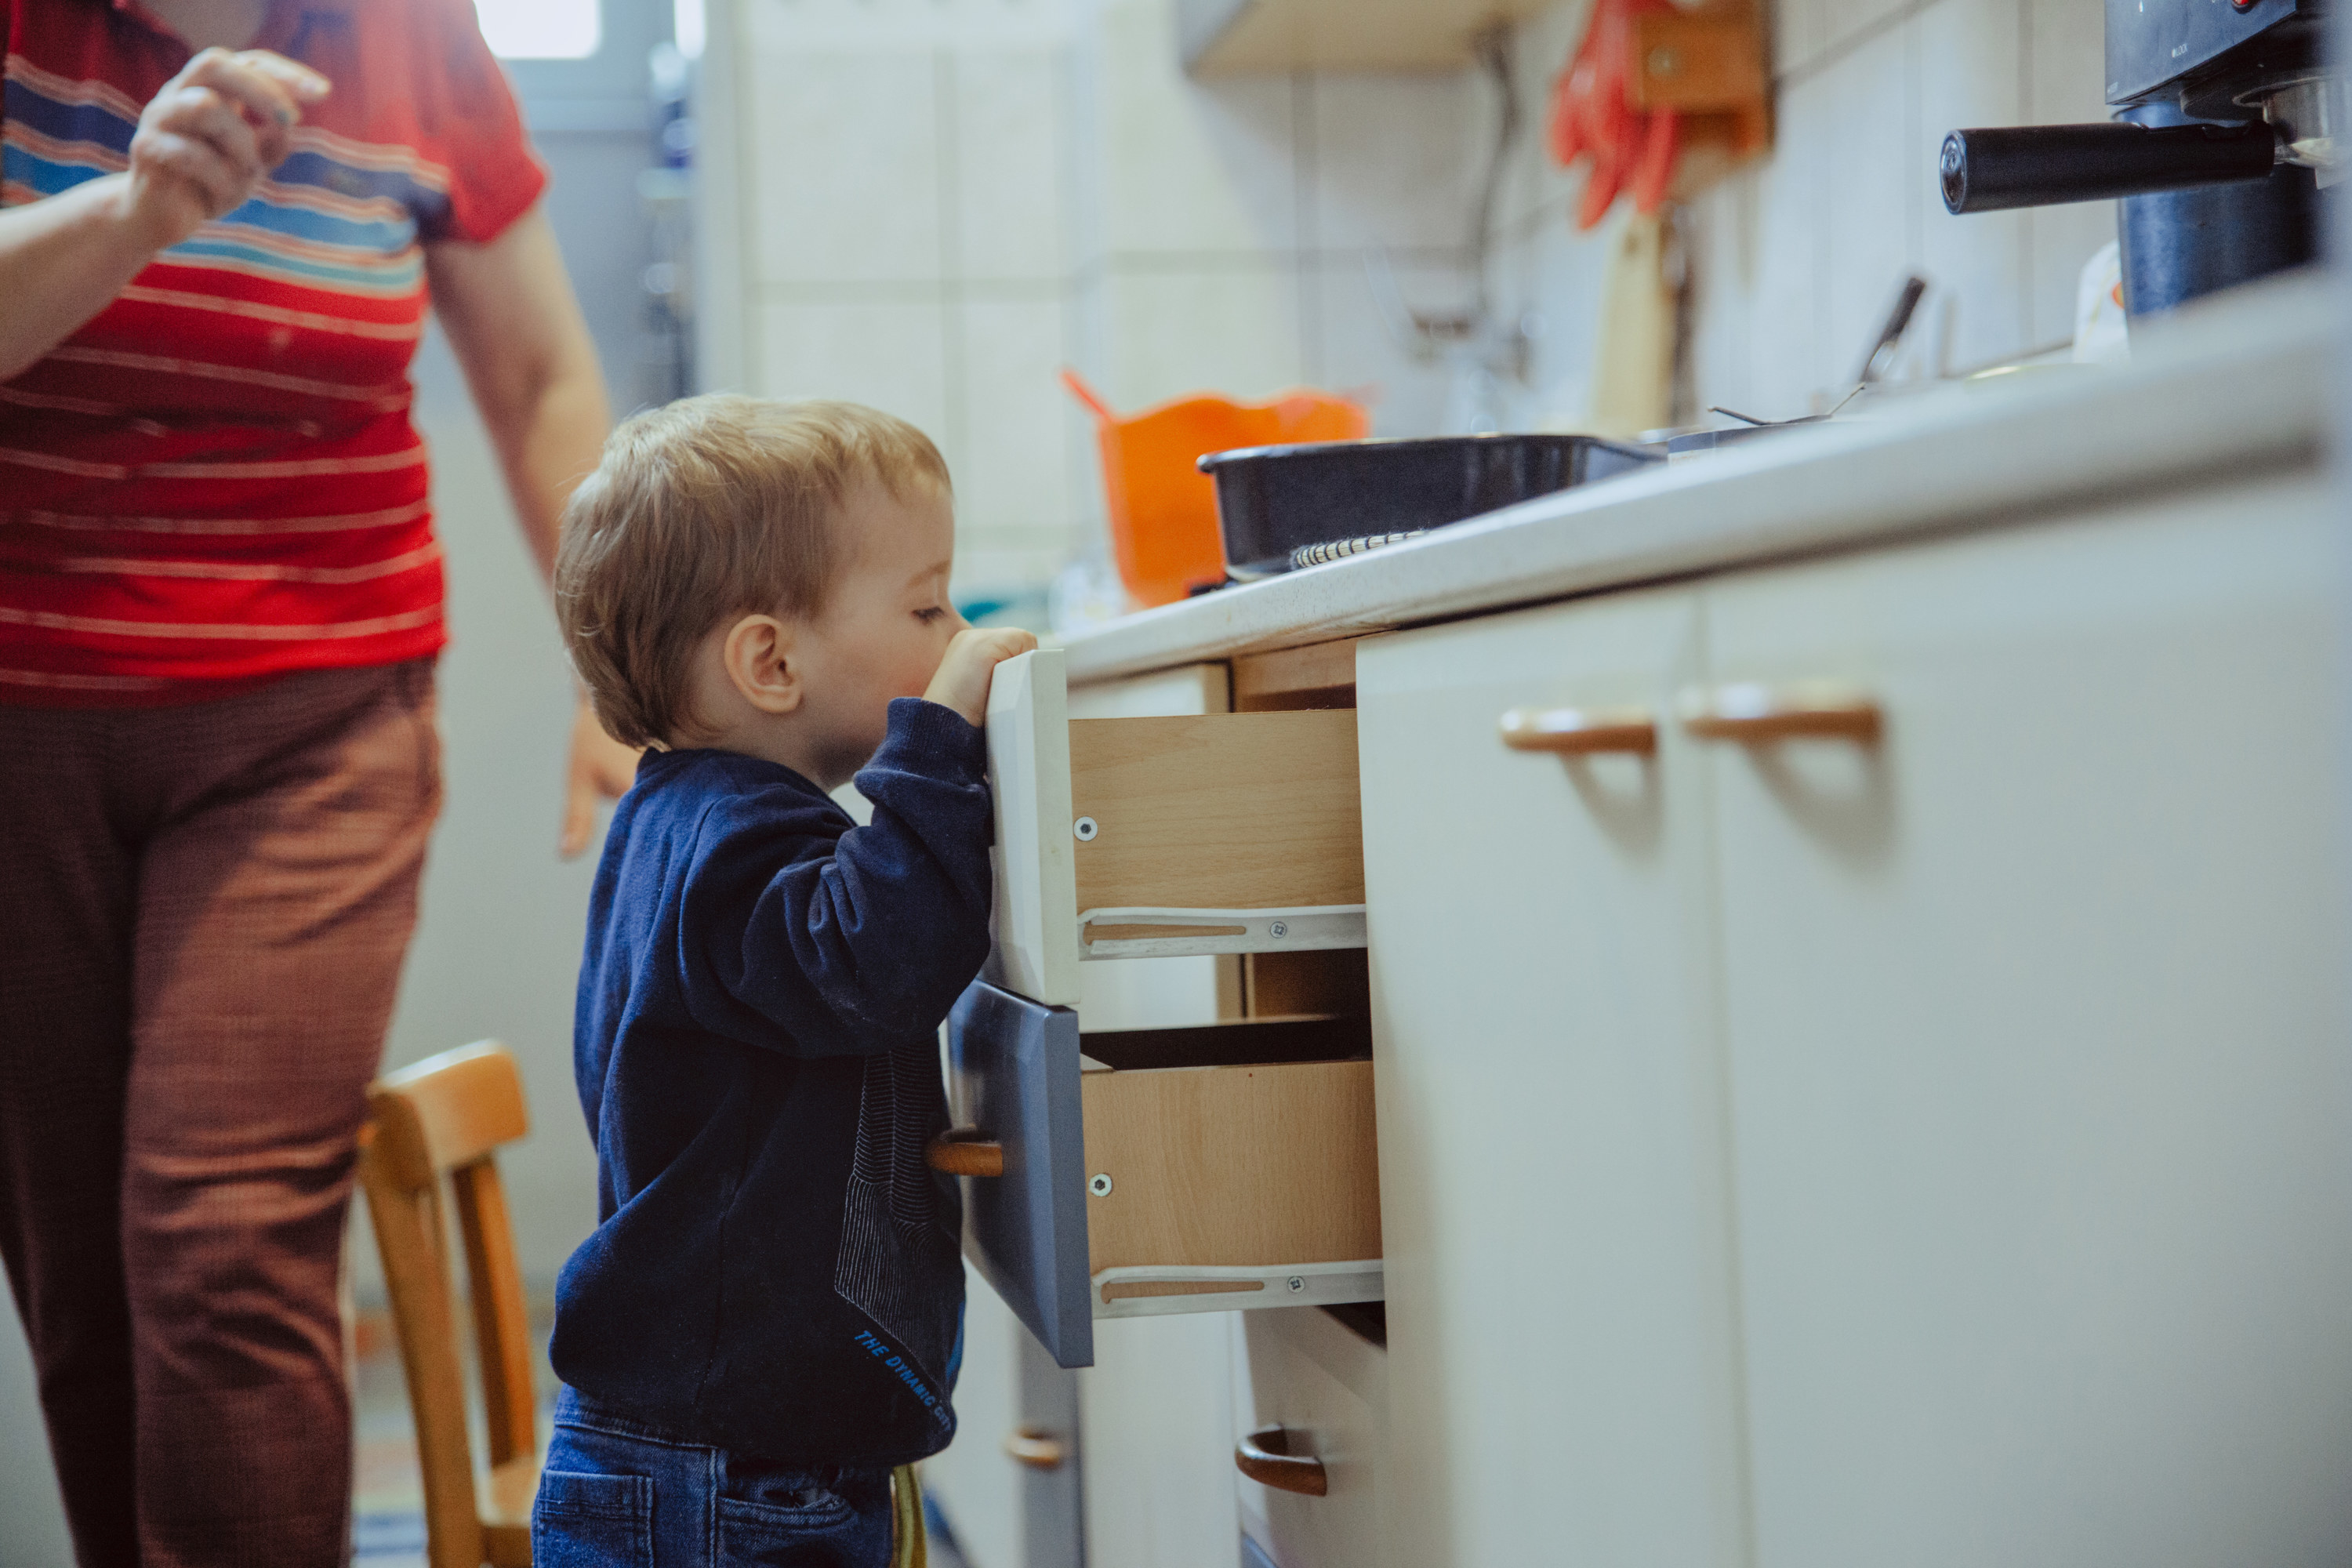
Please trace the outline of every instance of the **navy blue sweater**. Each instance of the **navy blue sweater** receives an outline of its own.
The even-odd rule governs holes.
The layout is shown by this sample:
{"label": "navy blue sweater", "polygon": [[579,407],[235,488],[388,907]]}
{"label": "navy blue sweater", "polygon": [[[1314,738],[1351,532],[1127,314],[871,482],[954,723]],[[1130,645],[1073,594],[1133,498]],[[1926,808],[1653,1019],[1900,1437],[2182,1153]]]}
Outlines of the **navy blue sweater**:
{"label": "navy blue sweater", "polygon": [[681,1436],[775,1460],[811,1465],[896,1466],[939,1451],[955,1430],[948,1396],[961,1319],[961,1203],[953,1182],[925,1167],[923,1144],[947,1123],[936,1029],[988,952],[991,820],[982,733],[946,707],[907,698],[891,702],[887,741],[855,782],[875,810],[860,828],[818,786],[779,764],[709,749],[647,753],[614,817],[594,885],[575,1019],[575,1073],[599,1163],[600,1226],[561,1272],[551,1359],[558,1376],[594,1402]]}

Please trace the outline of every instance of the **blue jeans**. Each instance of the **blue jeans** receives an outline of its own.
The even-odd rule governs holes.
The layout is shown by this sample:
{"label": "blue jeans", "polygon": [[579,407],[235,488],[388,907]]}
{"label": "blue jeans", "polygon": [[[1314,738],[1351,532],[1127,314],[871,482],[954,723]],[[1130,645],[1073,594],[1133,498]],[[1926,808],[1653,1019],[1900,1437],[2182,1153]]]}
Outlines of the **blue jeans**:
{"label": "blue jeans", "polygon": [[887,1568],[893,1545],[890,1472],[886,1468],[793,1468],[680,1439],[598,1407],[566,1388],[561,1392],[532,1522],[533,1568]]}

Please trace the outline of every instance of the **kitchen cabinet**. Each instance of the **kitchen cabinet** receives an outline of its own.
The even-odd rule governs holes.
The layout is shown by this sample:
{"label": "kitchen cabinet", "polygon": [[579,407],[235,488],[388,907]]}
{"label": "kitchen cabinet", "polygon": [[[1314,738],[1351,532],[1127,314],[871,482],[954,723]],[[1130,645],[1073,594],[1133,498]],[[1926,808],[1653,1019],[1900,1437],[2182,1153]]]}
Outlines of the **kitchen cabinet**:
{"label": "kitchen cabinet", "polygon": [[1297,1018],[1080,1034],[1077,1014],[976,982],[949,1016],[950,1099],[957,1122],[989,1149],[992,1169],[971,1172],[964,1189],[968,1257],[1062,1366],[1092,1364],[1096,1319],[1229,1310],[1244,1302],[1297,1305],[1378,1300],[1381,1288],[1379,1200],[1368,1033],[1361,1019]]}
{"label": "kitchen cabinet", "polygon": [[1330,1312],[1245,1311],[1234,1316],[1236,1421],[1244,1432],[1282,1431],[1288,1453],[1312,1457],[1321,1468],[1322,1493],[1302,1492],[1244,1479],[1239,1485],[1242,1534],[1278,1568],[1368,1568],[1383,1561],[1390,1461],[1386,1352]]}
{"label": "kitchen cabinet", "polygon": [[930,1157],[965,1178],[966,1249],[972,1262],[1064,1367],[1092,1363],[1094,1318],[1231,1310],[1239,1295],[1296,1306],[1378,1300],[1381,1285],[1368,1032],[1360,1019],[1274,1020],[1080,1033],[1083,968],[1169,957],[1360,950],[1364,921],[1354,713],[1337,708],[1071,718],[1060,649],[1042,648],[999,665],[989,690],[987,742],[994,817],[992,950],[985,970],[948,1020],[950,1100],[959,1131]]}
{"label": "kitchen cabinet", "polygon": [[1710,746],[1724,1024],[1729,1072],[1759,1568],[2066,1563],[2072,1568],[2344,1562],[2352,1526],[2344,1458],[2352,1441],[2352,1154],[2341,1134],[2347,1030],[2336,545],[2341,502],[2315,477],[2135,505],[2072,521],[1724,578],[1700,591],[1713,682],[1835,682],[1876,702],[1886,727],[1880,745]]}
{"label": "kitchen cabinet", "polygon": [[992,950],[983,973],[992,984],[1050,1007],[1080,1002],[1082,965],[1164,956],[1361,947],[1362,883],[1354,715],[1343,710],[1071,718],[1061,649],[1041,648],[1004,661],[993,673],[987,709],[988,766],[995,829]]}
{"label": "kitchen cabinet", "polygon": [[1229,1312],[1106,1321],[1097,1323],[1096,1365],[1076,1373],[1084,1437],[1087,1568],[1200,1568],[1234,1563],[1238,1553],[1239,1527],[1232,1435],[1234,1429]]}
{"label": "kitchen cabinet", "polygon": [[[1696,595],[1677,591],[1634,593],[1370,639],[1357,650],[1372,1007],[1386,1265],[1393,1497],[1385,1563],[1412,1565],[1536,1562],[1709,1568],[1746,1558],[1724,1077],[1707,930],[1691,916],[1709,897],[1708,809],[1691,743],[1667,721],[1678,687],[1698,677],[1702,655]],[[1497,731],[1505,713],[1578,711],[1650,723],[1657,748],[1569,757],[1507,749]]]}
{"label": "kitchen cabinet", "polygon": [[950,1447],[922,1463],[921,1484],[950,1522],[970,1568],[1083,1568],[1079,1442],[1076,1373],[1057,1367],[975,1270],[968,1268],[963,1363],[953,1395],[960,1428]]}
{"label": "kitchen cabinet", "polygon": [[[2339,1562],[2352,1535],[2343,1463],[2352,1446],[2352,1145],[2341,1135],[2347,1027],[2333,493],[2312,474],[1404,632],[1358,646],[1368,918],[1387,1277],[1391,1563],[2147,1565]],[[1653,745],[1563,759],[1501,744],[1506,726],[1525,742],[1591,731]]]}

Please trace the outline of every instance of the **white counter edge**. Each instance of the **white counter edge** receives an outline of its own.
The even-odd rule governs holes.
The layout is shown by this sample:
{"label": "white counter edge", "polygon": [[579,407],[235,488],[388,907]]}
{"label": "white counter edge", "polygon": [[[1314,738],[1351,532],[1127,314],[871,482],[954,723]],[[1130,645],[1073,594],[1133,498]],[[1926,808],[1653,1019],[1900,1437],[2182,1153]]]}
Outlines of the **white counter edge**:
{"label": "white counter edge", "polygon": [[2149,489],[2234,481],[2318,462],[2330,429],[2336,327],[2331,279],[2307,275],[2238,291],[2145,332],[2132,364],[2053,379],[2049,386],[1943,398],[1873,421],[1811,431],[1525,503],[1402,545],[1141,613],[1066,640],[1070,683],[1096,682],[1185,663],[1342,637],[1956,527],[2020,521],[2072,503],[2105,504]]}

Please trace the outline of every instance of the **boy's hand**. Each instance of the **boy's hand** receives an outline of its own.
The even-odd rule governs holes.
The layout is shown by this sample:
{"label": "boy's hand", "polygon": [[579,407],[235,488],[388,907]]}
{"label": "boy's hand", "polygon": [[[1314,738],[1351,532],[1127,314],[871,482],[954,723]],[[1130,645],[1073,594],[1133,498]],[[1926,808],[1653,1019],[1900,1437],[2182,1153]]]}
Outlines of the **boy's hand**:
{"label": "boy's hand", "polygon": [[1038,641],[1032,633],[1015,628],[968,628],[954,635],[924,695],[926,700],[951,709],[975,727],[982,727],[992,673],[998,662],[1034,649]]}

